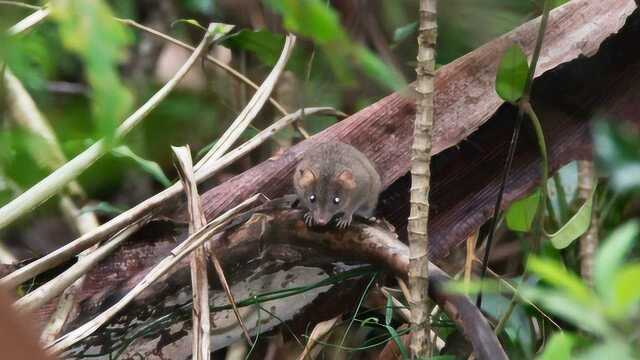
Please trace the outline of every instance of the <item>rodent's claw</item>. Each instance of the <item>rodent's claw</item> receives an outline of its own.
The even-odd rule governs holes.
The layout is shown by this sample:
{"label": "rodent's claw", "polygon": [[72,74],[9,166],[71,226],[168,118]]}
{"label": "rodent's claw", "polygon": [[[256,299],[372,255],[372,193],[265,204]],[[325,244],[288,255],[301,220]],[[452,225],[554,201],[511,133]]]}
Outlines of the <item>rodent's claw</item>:
{"label": "rodent's claw", "polygon": [[308,212],[304,214],[304,218],[305,224],[309,227],[313,226],[313,217],[311,213],[312,212]]}
{"label": "rodent's claw", "polygon": [[344,215],[340,217],[337,222],[337,226],[338,228],[343,230],[347,228],[350,224],[352,220],[352,216],[350,216]]}

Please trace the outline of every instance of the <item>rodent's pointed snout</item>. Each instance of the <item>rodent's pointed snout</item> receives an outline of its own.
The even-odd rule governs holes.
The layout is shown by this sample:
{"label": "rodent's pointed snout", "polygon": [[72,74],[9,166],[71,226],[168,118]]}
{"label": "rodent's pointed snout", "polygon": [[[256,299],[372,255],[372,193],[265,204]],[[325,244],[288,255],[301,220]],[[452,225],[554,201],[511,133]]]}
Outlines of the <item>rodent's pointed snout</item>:
{"label": "rodent's pointed snout", "polygon": [[324,214],[316,212],[314,215],[314,223],[318,225],[323,226],[327,225],[330,221],[332,217],[332,216],[328,214]]}

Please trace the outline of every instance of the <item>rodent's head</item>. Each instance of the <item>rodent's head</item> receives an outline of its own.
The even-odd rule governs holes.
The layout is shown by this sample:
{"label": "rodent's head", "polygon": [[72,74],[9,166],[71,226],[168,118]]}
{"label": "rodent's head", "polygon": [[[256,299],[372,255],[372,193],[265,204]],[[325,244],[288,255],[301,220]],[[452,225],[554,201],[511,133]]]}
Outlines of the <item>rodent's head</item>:
{"label": "rodent's head", "polygon": [[295,170],[294,179],[294,186],[299,199],[303,205],[311,211],[314,222],[319,225],[326,225],[336,215],[343,212],[348,207],[351,202],[353,192],[357,185],[352,171],[348,169],[343,169],[334,174],[322,174],[326,177],[321,177],[317,170],[305,163],[301,163]]}

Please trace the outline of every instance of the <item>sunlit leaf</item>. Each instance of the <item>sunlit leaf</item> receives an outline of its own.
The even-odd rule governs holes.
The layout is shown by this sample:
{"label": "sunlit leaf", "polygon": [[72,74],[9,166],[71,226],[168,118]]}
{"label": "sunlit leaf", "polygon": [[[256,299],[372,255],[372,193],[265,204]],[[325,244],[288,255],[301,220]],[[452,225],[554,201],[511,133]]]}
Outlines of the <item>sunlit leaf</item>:
{"label": "sunlit leaf", "polygon": [[82,58],[85,66],[85,75],[91,87],[92,110],[100,137],[112,138],[118,125],[129,111],[132,104],[132,96],[120,80],[118,73],[118,66],[125,54],[125,49],[130,40],[129,32],[124,26],[115,20],[111,11],[106,3],[100,0],[87,1],[83,0],[52,0],[50,4],[52,17],[59,25],[59,30],[64,46]]}
{"label": "sunlit leaf", "polygon": [[584,330],[597,335],[605,336],[612,331],[604,316],[599,312],[597,307],[591,306],[586,306],[570,297],[565,291],[557,290],[546,290],[542,288],[537,288],[529,287],[521,290],[522,296],[535,302],[550,312]]}
{"label": "sunlit leaf", "polygon": [[528,65],[527,58],[523,51],[519,45],[512,45],[503,55],[499,65],[496,77],[496,92],[503,100],[514,103],[522,97],[526,83],[528,72]]}
{"label": "sunlit leaf", "polygon": [[284,27],[288,30],[313,39],[320,44],[326,44],[330,42],[345,42],[347,37],[340,23],[339,17],[335,10],[324,1],[316,0],[268,0],[266,3],[283,16]]}
{"label": "sunlit leaf", "polygon": [[197,20],[193,19],[179,19],[177,20],[176,20],[171,23],[171,27],[173,27],[177,24],[185,23],[186,24],[191,25],[204,31],[207,31],[207,28],[200,24]]}
{"label": "sunlit leaf", "polygon": [[565,332],[559,332],[555,333],[549,342],[546,346],[542,355],[536,358],[538,360],[572,360],[571,354],[576,342],[575,336]]}
{"label": "sunlit leaf", "polygon": [[614,285],[614,279],[625,258],[628,254],[635,240],[637,240],[640,230],[640,223],[637,221],[630,221],[614,230],[605,241],[596,254],[594,265],[594,280],[595,286],[599,293],[605,298],[611,299],[612,294],[612,288]]}
{"label": "sunlit leaf", "polygon": [[640,278],[640,263],[635,263],[633,264],[624,266],[615,273],[612,288],[613,288],[612,292],[613,300],[611,306],[607,309],[610,311],[611,315],[618,319],[622,319],[628,314],[633,312],[633,307],[638,305],[640,301],[640,286],[637,285]]}
{"label": "sunlit leaf", "polygon": [[525,232],[529,231],[535,217],[540,199],[540,191],[536,190],[534,193],[513,203],[506,212],[506,222],[509,229],[515,231]]}
{"label": "sunlit leaf", "polygon": [[579,208],[576,212],[559,230],[554,233],[547,235],[555,248],[560,249],[566,248],[568,246],[576,239],[587,231],[591,222],[591,216],[593,204],[593,199],[596,187],[594,187],[588,198]]}
{"label": "sunlit leaf", "polygon": [[609,338],[603,343],[593,346],[578,356],[574,357],[577,360],[600,360],[604,359],[627,360],[633,360],[638,358],[632,354],[637,354],[637,350],[633,349],[628,340],[614,339]]}
{"label": "sunlit leaf", "polygon": [[578,276],[570,272],[557,262],[532,256],[529,259],[527,266],[529,270],[551,285],[567,294],[573,301],[584,304],[592,304],[595,300],[595,296],[591,290],[584,283]]}
{"label": "sunlit leaf", "polygon": [[129,147],[123,145],[117,147],[112,150],[112,152],[115,156],[120,157],[128,158],[134,161],[143,170],[148,173],[152,176],[159,182],[166,187],[171,186],[171,182],[166,176],[159,165],[157,163],[143,158],[134,153]]}

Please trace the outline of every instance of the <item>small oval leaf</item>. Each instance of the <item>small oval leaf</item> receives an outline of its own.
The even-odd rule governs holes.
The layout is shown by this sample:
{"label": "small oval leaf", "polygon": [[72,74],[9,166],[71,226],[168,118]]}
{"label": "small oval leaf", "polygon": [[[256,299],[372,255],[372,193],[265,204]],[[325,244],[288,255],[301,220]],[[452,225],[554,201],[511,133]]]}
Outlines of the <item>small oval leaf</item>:
{"label": "small oval leaf", "polygon": [[589,197],[585,202],[569,220],[557,231],[551,234],[547,234],[553,246],[557,249],[563,249],[570,245],[572,242],[583,234],[588,230],[591,220],[591,216],[594,193],[595,193],[595,185]]}
{"label": "small oval leaf", "polygon": [[507,49],[503,56],[499,65],[496,77],[496,92],[503,100],[514,103],[522,97],[526,83],[529,68],[526,56],[520,46],[516,44]]}
{"label": "small oval leaf", "polygon": [[540,191],[536,190],[534,193],[527,197],[514,202],[509,208],[506,213],[506,223],[508,228],[513,231],[524,232],[529,232],[537,211],[540,198]]}

